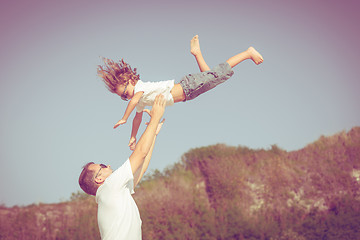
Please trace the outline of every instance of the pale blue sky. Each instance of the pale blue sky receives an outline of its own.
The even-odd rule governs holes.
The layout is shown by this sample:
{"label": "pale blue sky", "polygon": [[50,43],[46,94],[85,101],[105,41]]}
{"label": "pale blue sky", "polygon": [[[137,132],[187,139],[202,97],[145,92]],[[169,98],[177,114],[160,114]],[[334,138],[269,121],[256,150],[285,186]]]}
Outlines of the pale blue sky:
{"label": "pale blue sky", "polygon": [[189,51],[189,41],[195,34],[199,35],[201,48],[209,66],[213,66],[253,45],[264,56],[264,63],[258,66],[249,61],[242,63],[236,67],[234,76],[227,82],[193,101],[175,104],[167,109],[165,114],[166,122],[157,142],[150,168],[162,170],[180,160],[182,154],[193,148],[218,143],[268,149],[274,144],[288,151],[300,149],[323,135],[327,136],[360,125],[360,86],[358,57],[360,52],[360,7],[357,1],[255,1],[144,1],[3,1],[0,13],[0,62],[1,70],[0,93],[0,156],[2,168],[0,176],[0,202],[6,206],[23,205],[40,202],[51,203],[69,199],[71,193],[80,190],[77,181],[82,166],[89,161],[111,164],[113,168],[121,165],[131,153],[127,146],[131,128],[131,121],[115,130],[111,127],[122,117],[126,104],[117,96],[108,92],[96,74],[96,66],[101,63],[99,56],[117,59],[123,58],[139,71],[142,81],[180,80],[183,75],[198,71],[196,63]]}

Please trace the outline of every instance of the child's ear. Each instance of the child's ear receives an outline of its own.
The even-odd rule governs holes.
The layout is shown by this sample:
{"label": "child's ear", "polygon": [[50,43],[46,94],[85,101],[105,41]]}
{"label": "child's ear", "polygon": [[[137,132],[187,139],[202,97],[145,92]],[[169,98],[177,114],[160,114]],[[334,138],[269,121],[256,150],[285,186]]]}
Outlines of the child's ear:
{"label": "child's ear", "polygon": [[131,78],[130,83],[134,86],[135,86],[137,82],[138,81],[136,81],[132,79]]}

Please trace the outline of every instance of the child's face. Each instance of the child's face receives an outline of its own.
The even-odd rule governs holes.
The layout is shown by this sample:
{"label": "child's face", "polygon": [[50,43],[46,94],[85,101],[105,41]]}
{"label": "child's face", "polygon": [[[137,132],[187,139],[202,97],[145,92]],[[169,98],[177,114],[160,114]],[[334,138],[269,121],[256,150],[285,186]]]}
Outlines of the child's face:
{"label": "child's face", "polygon": [[127,84],[123,85],[119,85],[116,90],[116,94],[120,96],[122,99],[126,101],[132,98],[134,94],[134,86],[131,80]]}

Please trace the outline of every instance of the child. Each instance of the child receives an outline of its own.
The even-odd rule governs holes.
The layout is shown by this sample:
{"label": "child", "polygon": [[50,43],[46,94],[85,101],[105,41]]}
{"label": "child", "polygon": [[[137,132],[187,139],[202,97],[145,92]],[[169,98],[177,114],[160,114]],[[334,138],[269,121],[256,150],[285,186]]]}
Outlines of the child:
{"label": "child", "polygon": [[212,69],[208,67],[201,53],[198,34],[191,39],[191,52],[195,57],[201,72],[194,74],[190,74],[182,78],[182,80],[175,85],[173,80],[158,82],[142,82],[136,72],[136,68],[132,69],[124,60],[118,63],[108,59],[104,59],[105,67],[98,66],[98,73],[110,91],[119,95],[123,100],[127,101],[131,99],[121,120],[116,123],[114,128],[126,123],[128,118],[136,106],[136,114],[133,121],[131,136],[129,143],[129,147],[133,150],[136,144],[136,137],[142,118],[144,107],[152,105],[155,98],[158,94],[163,94],[167,101],[167,105],[172,105],[177,102],[186,101],[196,98],[199,95],[211,89],[230,78],[234,73],[232,68],[241,62],[247,59],[251,59],[257,65],[263,62],[262,56],[251,46],[245,51],[230,58],[224,63],[222,63]]}

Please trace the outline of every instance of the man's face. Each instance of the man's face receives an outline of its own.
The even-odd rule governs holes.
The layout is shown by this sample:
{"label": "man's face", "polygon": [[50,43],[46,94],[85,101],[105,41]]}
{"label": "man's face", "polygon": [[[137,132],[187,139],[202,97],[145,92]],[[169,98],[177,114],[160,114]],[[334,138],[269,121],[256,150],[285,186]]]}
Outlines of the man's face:
{"label": "man's face", "polygon": [[113,171],[110,166],[111,165],[97,164],[91,164],[88,169],[94,171],[94,180],[99,179],[102,181],[104,181],[107,177],[111,175]]}

